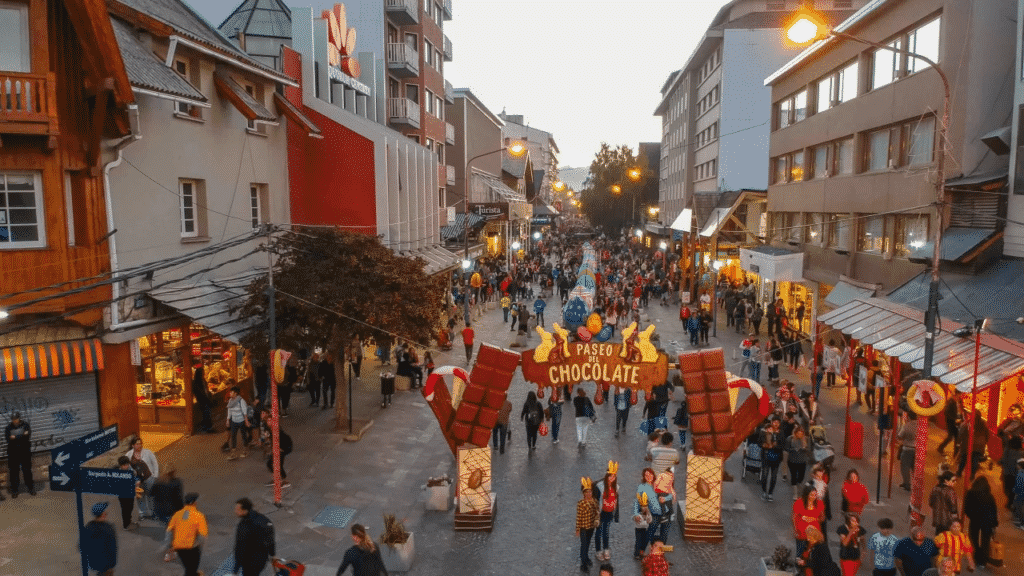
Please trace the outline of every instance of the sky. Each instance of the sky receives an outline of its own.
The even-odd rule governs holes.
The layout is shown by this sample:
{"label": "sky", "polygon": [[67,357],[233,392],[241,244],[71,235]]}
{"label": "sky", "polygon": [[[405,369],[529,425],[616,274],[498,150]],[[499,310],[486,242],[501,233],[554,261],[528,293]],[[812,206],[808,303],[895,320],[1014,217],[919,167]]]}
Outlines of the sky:
{"label": "sky", "polygon": [[[504,109],[511,114],[522,114],[529,125],[552,133],[561,152],[559,158],[561,166],[588,167],[603,141],[615,146],[625,144],[636,150],[638,143],[661,141],[661,121],[652,114],[660,101],[660,90],[669,73],[683,66],[717,12],[727,0],[513,0],[453,0],[453,20],[444,22],[444,32],[452,40],[454,61],[445,65],[444,76],[457,88],[468,87],[495,115]],[[186,0],[211,23],[218,26],[242,0]],[[331,7],[335,0],[285,0],[289,6]]]}

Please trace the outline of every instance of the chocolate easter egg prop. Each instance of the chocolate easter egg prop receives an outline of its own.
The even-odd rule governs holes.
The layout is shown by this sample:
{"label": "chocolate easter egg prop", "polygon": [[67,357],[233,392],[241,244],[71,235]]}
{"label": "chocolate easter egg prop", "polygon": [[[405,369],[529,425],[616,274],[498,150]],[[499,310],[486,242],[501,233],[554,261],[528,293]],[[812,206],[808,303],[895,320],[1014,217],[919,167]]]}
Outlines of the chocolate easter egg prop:
{"label": "chocolate easter egg prop", "polygon": [[479,469],[475,469],[470,475],[467,481],[468,488],[473,490],[478,489],[482,485],[483,479],[483,472]]}
{"label": "chocolate easter egg prop", "polygon": [[587,329],[593,334],[598,334],[603,327],[603,323],[599,314],[593,312],[588,318],[586,324]]}
{"label": "chocolate easter egg prop", "polygon": [[601,328],[599,332],[595,333],[593,339],[600,342],[605,342],[611,339],[613,334],[613,329],[610,325],[606,325]]}
{"label": "chocolate easter egg prop", "polygon": [[696,489],[698,494],[701,498],[708,499],[711,494],[711,487],[709,483],[703,478],[699,478],[696,484]]}
{"label": "chocolate easter egg prop", "polygon": [[592,334],[586,327],[580,326],[577,331],[577,335],[580,340],[585,343],[590,342],[592,338]]}

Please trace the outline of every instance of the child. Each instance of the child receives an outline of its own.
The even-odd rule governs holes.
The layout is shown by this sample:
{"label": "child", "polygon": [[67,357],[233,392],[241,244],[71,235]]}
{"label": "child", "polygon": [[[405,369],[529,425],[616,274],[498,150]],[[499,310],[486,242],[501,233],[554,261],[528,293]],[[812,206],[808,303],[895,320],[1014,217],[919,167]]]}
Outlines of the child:
{"label": "child", "polygon": [[650,554],[642,561],[643,573],[647,576],[668,576],[669,572],[669,565],[664,556],[663,549],[663,542],[660,538],[656,537],[652,543]]}
{"label": "child", "polygon": [[649,510],[647,493],[642,492],[637,494],[633,508],[634,513],[633,517],[635,529],[635,539],[634,558],[640,560],[647,545],[647,536],[649,525],[653,520],[653,517]]}
{"label": "child", "polygon": [[599,523],[598,504],[594,497],[592,482],[588,477],[582,477],[581,482],[582,499],[577,503],[576,526],[575,534],[580,538],[580,558],[582,571],[588,571],[593,562],[589,559],[589,549],[595,530]]}
{"label": "child", "polygon": [[900,539],[892,534],[893,522],[890,518],[881,518],[877,524],[879,531],[871,536],[867,544],[867,548],[872,551],[874,571],[873,576],[895,576],[897,570],[895,566],[893,552]]}
{"label": "child", "polygon": [[662,513],[660,520],[660,539],[663,543],[667,541],[667,535],[672,518],[676,496],[676,492],[674,486],[674,474],[671,467],[658,475],[653,486],[661,507]]}

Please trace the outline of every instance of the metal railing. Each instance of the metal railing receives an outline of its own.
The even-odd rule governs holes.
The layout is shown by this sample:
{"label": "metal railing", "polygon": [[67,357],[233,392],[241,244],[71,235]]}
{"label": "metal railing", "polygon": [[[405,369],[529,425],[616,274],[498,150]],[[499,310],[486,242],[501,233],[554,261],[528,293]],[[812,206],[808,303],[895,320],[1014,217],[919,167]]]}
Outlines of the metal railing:
{"label": "metal railing", "polygon": [[445,170],[446,174],[446,185],[455,185],[455,170],[454,166],[448,165]]}
{"label": "metal railing", "polygon": [[419,67],[419,56],[417,51],[404,42],[397,43],[388,43],[386,48],[387,54],[387,60],[388,64],[402,64],[414,70],[418,73]]}
{"label": "metal railing", "polygon": [[418,104],[406,98],[388,98],[388,117],[391,122],[405,122],[419,126],[420,120],[420,108]]}
{"label": "metal railing", "polygon": [[401,24],[406,25],[418,23],[419,19],[419,5],[418,0],[385,0],[385,12],[390,15]]}
{"label": "metal railing", "polygon": [[453,12],[452,11],[452,0],[443,0],[444,20],[451,20]]}
{"label": "metal railing", "polygon": [[445,91],[445,98],[448,103],[453,104],[454,102],[454,88],[451,82],[445,79],[444,83]]}
{"label": "metal railing", "polygon": [[444,60],[447,62],[451,62],[453,59],[453,49],[451,40],[445,35],[443,38],[443,46]]}
{"label": "metal railing", "polygon": [[455,128],[453,124],[446,122],[445,130],[445,134],[446,144],[451,145],[455,144]]}

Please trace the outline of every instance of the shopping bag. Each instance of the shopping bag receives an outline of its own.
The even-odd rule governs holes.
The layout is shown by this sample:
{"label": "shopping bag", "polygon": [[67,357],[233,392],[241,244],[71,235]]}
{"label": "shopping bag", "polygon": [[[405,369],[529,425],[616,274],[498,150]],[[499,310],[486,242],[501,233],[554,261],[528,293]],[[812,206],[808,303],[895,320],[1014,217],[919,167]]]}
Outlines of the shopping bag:
{"label": "shopping bag", "polygon": [[274,570],[274,576],[303,576],[305,569],[304,564],[293,560],[278,560],[276,559],[271,562]]}
{"label": "shopping bag", "polygon": [[1004,557],[1005,551],[1004,544],[995,537],[993,536],[990,543],[989,555],[988,563],[997,567],[1002,567],[1004,563]]}
{"label": "shopping bag", "polygon": [[542,436],[547,436],[549,431],[547,425],[543,423],[541,423],[538,429],[538,433]]}

